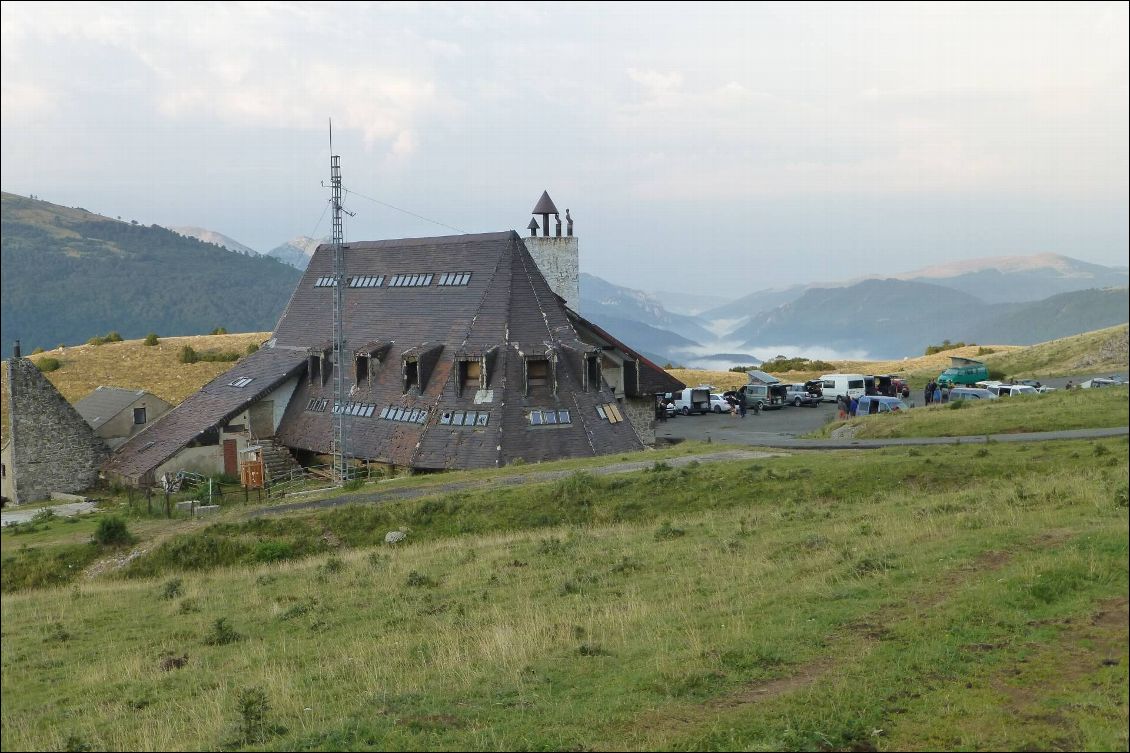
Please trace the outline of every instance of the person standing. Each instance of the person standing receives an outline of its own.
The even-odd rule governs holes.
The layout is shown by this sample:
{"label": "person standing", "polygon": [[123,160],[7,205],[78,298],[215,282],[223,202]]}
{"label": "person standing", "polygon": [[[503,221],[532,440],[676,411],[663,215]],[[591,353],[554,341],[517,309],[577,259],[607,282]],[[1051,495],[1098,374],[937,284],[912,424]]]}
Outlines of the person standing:
{"label": "person standing", "polygon": [[850,399],[849,408],[848,412],[850,417],[855,417],[857,412],[858,406],[858,398],[853,395]]}
{"label": "person standing", "polygon": [[932,379],[924,388],[924,401],[927,406],[932,403],[934,388],[935,390],[935,383]]}

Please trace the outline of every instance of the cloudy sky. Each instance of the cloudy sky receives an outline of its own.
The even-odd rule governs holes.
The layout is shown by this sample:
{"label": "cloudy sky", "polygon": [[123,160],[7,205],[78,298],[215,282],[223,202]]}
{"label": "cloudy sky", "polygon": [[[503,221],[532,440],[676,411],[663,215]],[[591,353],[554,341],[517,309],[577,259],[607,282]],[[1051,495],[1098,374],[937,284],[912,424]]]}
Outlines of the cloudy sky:
{"label": "cloudy sky", "polygon": [[452,231],[370,201],[380,200],[466,232],[523,229],[543,188],[576,216],[583,270],[632,287],[709,291],[729,296],[772,285],[908,270],[949,259],[1055,252],[1102,264],[1125,264],[1128,240],[1128,7],[1126,3],[1012,4],[437,4],[214,4],[2,3],[2,189],[149,224],[204,226],[264,251],[298,234],[326,235],[327,121],[332,116],[351,211],[346,240],[445,234]]}

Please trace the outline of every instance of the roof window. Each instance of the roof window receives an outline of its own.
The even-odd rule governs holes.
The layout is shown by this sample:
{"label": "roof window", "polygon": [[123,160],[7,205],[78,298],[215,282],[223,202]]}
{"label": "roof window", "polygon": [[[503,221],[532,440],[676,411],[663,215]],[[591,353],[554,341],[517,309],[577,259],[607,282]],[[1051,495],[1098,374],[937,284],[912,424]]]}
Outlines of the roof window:
{"label": "roof window", "polygon": [[253,381],[253,377],[241,377],[236,379],[229,383],[229,386],[237,387],[238,388],[242,388],[246,386]]}
{"label": "roof window", "polygon": [[535,409],[530,411],[527,417],[531,426],[540,426],[572,424],[570,410],[559,410]]}
{"label": "roof window", "polygon": [[464,286],[468,284],[471,278],[471,272],[458,272],[454,273],[442,273],[437,284],[441,286]]}
{"label": "roof window", "polygon": [[317,287],[335,287],[335,281],[332,276],[321,276],[315,281],[314,286]]}
{"label": "roof window", "polygon": [[389,281],[389,287],[418,287],[431,285],[434,275],[427,272],[427,274],[402,274],[394,275]]}
{"label": "roof window", "polygon": [[349,278],[348,287],[355,288],[367,288],[380,287],[383,283],[385,278],[382,274],[378,276],[355,276]]}

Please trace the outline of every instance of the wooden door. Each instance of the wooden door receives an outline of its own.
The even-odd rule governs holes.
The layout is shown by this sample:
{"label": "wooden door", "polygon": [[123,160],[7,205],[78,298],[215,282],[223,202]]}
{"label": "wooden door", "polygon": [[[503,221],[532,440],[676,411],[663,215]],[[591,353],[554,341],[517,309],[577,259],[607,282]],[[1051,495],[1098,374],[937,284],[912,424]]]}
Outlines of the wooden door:
{"label": "wooden door", "polygon": [[237,441],[234,439],[225,439],[223,443],[224,469],[224,473],[230,476],[238,477],[239,473],[237,450]]}

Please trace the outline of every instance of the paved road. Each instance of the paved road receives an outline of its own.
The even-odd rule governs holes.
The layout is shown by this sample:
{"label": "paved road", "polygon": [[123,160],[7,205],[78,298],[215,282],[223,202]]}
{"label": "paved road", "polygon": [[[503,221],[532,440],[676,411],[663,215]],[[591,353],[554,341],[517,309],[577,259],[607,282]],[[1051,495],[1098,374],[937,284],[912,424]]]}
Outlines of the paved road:
{"label": "paved road", "polygon": [[68,503],[47,507],[41,507],[26,509],[18,509],[0,512],[0,527],[29,521],[42,510],[47,509],[52,510],[57,517],[69,517],[95,510],[95,504],[91,502],[82,502],[80,503]]}

